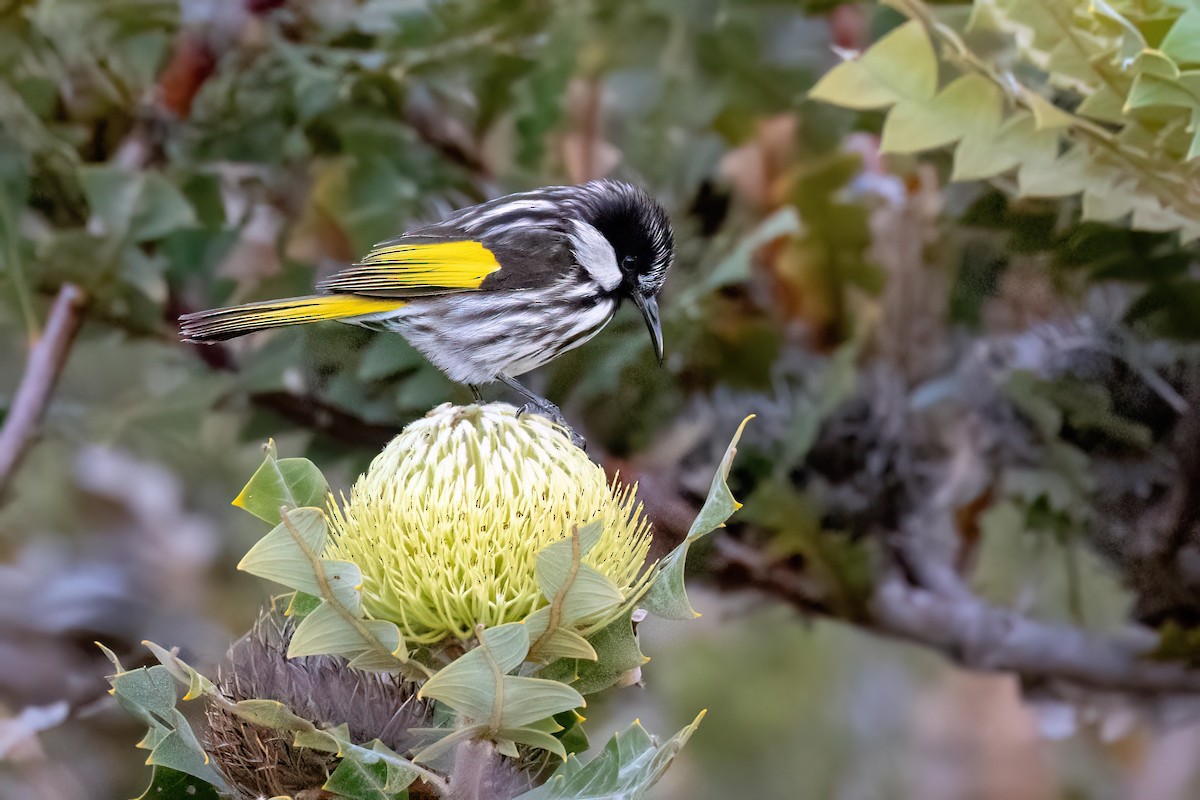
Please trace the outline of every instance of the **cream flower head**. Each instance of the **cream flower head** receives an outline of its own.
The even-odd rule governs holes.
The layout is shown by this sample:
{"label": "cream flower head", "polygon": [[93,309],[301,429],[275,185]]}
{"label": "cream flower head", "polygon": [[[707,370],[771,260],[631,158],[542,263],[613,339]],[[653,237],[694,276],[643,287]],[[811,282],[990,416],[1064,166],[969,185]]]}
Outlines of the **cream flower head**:
{"label": "cream flower head", "polygon": [[479,622],[488,627],[521,620],[546,603],[535,579],[536,555],[547,545],[568,536],[573,528],[601,519],[604,530],[598,544],[582,559],[626,592],[637,584],[650,545],[650,530],[632,486],[610,485],[603,471],[556,426],[538,415],[521,415],[509,404],[490,404],[461,407],[444,404],[408,426],[377,456],[340,505],[330,503],[332,536],[324,556],[355,562],[363,573],[363,606],[371,617],[395,622],[410,642],[431,643],[450,637],[469,638]]}

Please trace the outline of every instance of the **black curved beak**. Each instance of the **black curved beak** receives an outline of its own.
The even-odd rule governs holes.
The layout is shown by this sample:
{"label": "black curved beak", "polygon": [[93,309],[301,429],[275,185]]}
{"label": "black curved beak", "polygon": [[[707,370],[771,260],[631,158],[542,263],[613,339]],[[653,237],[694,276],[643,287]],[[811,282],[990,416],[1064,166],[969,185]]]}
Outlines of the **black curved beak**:
{"label": "black curved beak", "polygon": [[647,297],[638,292],[633,292],[633,299],[643,316],[650,334],[658,361],[661,367],[664,357],[664,346],[657,300],[653,297]]}

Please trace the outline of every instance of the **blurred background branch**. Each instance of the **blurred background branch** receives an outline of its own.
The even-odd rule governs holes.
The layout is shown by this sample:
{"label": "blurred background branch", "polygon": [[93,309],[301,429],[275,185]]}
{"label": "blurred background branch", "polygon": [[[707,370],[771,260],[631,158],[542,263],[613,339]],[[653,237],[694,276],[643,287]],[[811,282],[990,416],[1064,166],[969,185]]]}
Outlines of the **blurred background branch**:
{"label": "blurred background branch", "polygon": [[45,325],[31,344],[25,372],[0,427],[0,496],[4,493],[21,460],[38,435],[38,429],[60,374],[69,356],[71,345],[81,324],[86,298],[82,291],[71,283],[61,286],[50,308]]}

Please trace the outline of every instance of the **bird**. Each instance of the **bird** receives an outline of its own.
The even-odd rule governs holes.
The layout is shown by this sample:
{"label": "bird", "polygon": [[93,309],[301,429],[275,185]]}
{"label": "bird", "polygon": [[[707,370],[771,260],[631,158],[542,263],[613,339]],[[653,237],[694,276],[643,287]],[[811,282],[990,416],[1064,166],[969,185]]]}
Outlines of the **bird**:
{"label": "bird", "polygon": [[468,386],[476,401],[482,401],[481,386],[499,381],[521,395],[526,402],[520,411],[538,413],[571,431],[559,408],[515,379],[590,340],[607,325],[623,302],[631,301],[643,316],[660,366],[665,352],[657,298],[674,260],[674,237],[669,214],[647,191],[629,182],[603,179],[576,185],[552,186],[503,196],[453,212],[442,220],[378,243],[361,259],[318,281],[314,294],[189,313],[180,317],[181,337],[187,342],[214,343],[265,329],[332,320],[399,334],[453,382]]}

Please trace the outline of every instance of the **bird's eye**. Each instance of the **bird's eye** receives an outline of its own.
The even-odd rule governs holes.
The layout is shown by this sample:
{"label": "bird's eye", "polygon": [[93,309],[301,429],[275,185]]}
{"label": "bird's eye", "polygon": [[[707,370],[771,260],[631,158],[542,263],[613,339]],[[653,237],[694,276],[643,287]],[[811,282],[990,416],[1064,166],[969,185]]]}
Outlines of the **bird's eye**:
{"label": "bird's eye", "polygon": [[630,272],[634,271],[636,268],[637,261],[635,257],[631,255],[626,255],[622,261],[622,266],[623,270]]}

